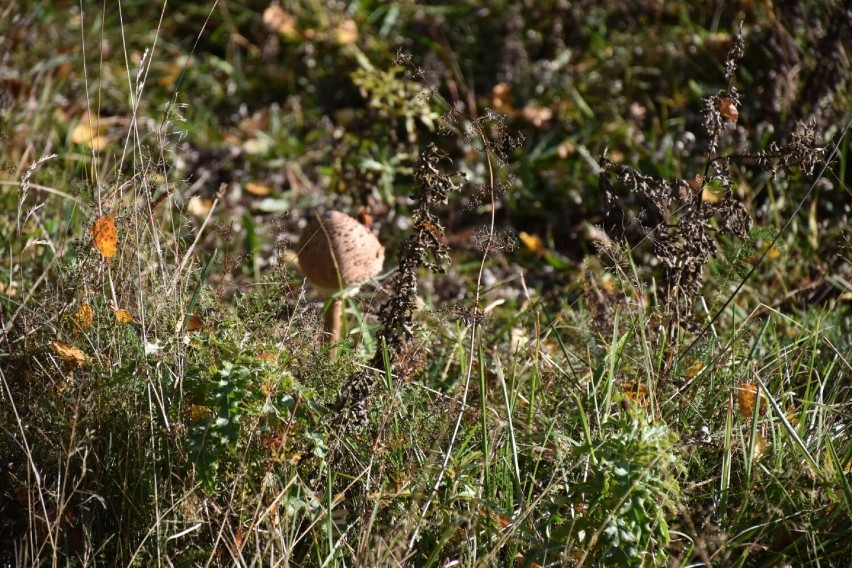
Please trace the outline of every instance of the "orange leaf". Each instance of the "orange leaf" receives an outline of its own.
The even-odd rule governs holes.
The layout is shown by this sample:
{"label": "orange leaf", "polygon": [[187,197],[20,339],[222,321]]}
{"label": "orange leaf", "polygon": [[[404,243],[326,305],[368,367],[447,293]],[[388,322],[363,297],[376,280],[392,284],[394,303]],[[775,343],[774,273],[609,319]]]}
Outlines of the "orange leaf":
{"label": "orange leaf", "polygon": [[647,386],[641,383],[628,382],[624,384],[623,391],[627,398],[642,405],[647,397],[648,391]]}
{"label": "orange leaf", "polygon": [[758,393],[758,386],[746,383],[740,383],[737,388],[738,413],[744,418],[749,418],[753,415]]}
{"label": "orange leaf", "polygon": [[114,214],[109,215],[98,218],[92,226],[91,233],[95,246],[105,258],[112,258],[116,253],[118,240]]}
{"label": "orange leaf", "polygon": [[90,305],[84,302],[73,316],[74,320],[81,329],[84,330],[91,328],[93,324],[93,311]]}
{"label": "orange leaf", "polygon": [[115,311],[115,316],[117,323],[123,325],[131,323],[133,320],[132,314],[125,310],[120,309]]}
{"label": "orange leaf", "polygon": [[718,109],[721,115],[735,123],[737,122],[738,118],[738,111],[735,103],[733,99],[729,98],[725,98],[720,101]]}
{"label": "orange leaf", "polygon": [[533,234],[529,234],[523,231],[521,231],[518,236],[522,243],[532,252],[537,255],[543,254],[546,248],[541,238],[537,235]]}
{"label": "orange leaf", "polygon": [[268,186],[262,183],[253,181],[248,181],[244,186],[245,190],[252,195],[260,197],[267,196],[272,192]]}
{"label": "orange leaf", "polygon": [[185,330],[190,332],[200,330],[203,326],[203,322],[201,318],[195,315],[190,315],[187,321]]}
{"label": "orange leaf", "polygon": [[50,340],[49,344],[52,350],[60,357],[66,360],[74,362],[81,366],[86,363],[88,358],[81,350],[69,344],[57,341]]}

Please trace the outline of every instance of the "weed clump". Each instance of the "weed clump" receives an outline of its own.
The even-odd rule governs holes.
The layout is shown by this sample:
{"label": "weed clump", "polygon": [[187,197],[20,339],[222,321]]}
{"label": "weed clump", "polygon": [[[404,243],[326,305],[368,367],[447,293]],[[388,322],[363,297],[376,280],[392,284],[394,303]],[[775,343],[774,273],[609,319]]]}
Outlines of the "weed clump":
{"label": "weed clump", "polygon": [[707,147],[704,171],[691,179],[670,179],[645,174],[630,166],[614,163],[604,152],[599,161],[599,189],[606,214],[605,231],[615,240],[648,239],[652,244],[652,254],[663,267],[664,285],[662,309],[672,322],[689,331],[696,333],[700,328],[692,309],[702,289],[704,268],[719,249],[718,237],[728,234],[744,239],[749,237],[753,223],[745,205],[734,197],[731,163],[734,158],[753,159],[758,167],[775,175],[779,168],[789,172],[794,166],[810,176],[824,161],[824,148],[817,146],[816,134],[812,126],[801,126],[785,144],[771,143],[767,149],[752,154],[726,155],[718,153],[726,124],[737,125],[742,96],[732,84],[737,66],[744,53],[744,40],[741,25],[725,60],[726,88],[702,101]]}
{"label": "weed clump", "polygon": [[398,271],[391,286],[392,291],[389,301],[380,308],[379,317],[382,327],[377,333],[377,349],[368,369],[364,373],[358,372],[349,379],[341,390],[334,408],[340,413],[340,418],[350,427],[358,427],[366,422],[367,405],[376,379],[375,374],[378,369],[384,368],[386,354],[392,368],[396,358],[411,340],[414,314],[418,271],[423,268],[442,274],[449,260],[448,249],[442,240],[444,232],[441,222],[433,211],[434,207],[445,202],[450,191],[458,188],[450,176],[441,172],[440,168],[445,156],[431,143],[421,155],[415,169],[415,180],[417,188],[412,197],[415,203],[411,216],[413,224],[409,237],[401,244],[399,252]]}

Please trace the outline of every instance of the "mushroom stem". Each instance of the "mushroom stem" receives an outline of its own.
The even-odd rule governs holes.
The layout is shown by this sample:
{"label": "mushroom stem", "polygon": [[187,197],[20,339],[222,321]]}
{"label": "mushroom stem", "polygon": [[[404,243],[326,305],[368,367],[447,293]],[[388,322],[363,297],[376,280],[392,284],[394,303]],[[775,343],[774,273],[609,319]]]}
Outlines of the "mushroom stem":
{"label": "mushroom stem", "polygon": [[325,336],[325,341],[329,343],[335,343],[339,341],[341,336],[342,302],[339,298],[332,298],[331,303],[325,314],[324,320]]}

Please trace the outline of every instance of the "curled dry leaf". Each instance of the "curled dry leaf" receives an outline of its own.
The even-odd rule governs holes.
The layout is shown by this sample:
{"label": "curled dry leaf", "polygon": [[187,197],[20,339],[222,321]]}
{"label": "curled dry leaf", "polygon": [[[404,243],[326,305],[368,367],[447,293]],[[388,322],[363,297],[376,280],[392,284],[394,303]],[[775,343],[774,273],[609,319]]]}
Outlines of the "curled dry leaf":
{"label": "curled dry leaf", "polygon": [[105,258],[112,258],[115,254],[117,250],[117,228],[115,222],[115,215],[111,214],[97,219],[93,225],[91,231],[92,238],[96,247]]}
{"label": "curled dry leaf", "polygon": [[54,353],[63,359],[82,365],[86,363],[88,359],[86,355],[78,348],[66,343],[50,340],[49,344]]}

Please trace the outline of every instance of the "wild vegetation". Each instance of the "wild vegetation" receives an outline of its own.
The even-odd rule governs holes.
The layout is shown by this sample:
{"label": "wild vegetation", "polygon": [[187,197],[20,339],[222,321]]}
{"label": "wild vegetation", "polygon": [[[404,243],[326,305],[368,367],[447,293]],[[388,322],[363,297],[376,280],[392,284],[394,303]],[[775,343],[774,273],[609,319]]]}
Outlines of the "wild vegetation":
{"label": "wild vegetation", "polygon": [[[847,566],[852,564],[852,373],[849,151],[852,13],[840,0],[820,3],[530,1],[386,2],[225,0],[152,4],[132,0],[97,4],[57,2],[12,3],[0,8],[0,200],[5,213],[0,224],[0,560],[4,565],[503,566]],[[300,233],[320,213],[335,210],[355,216],[384,244],[384,271],[359,289],[319,293],[298,271]],[[322,312],[342,307],[342,340],[329,342]]]}

